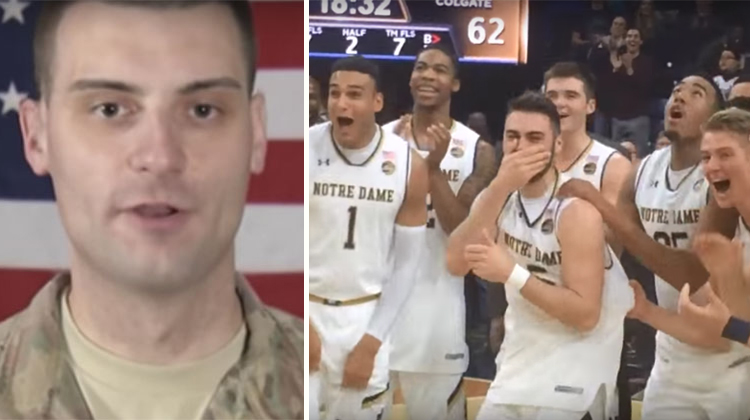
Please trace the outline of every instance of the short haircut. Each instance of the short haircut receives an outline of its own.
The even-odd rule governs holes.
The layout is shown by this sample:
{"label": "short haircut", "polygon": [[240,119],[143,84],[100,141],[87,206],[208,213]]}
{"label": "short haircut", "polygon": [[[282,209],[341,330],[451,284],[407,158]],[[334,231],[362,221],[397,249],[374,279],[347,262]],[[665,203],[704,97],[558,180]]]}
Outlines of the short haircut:
{"label": "short haircut", "polygon": [[722,110],[726,107],[726,103],[725,99],[721,90],[711,76],[707,73],[698,71],[700,72],[696,72],[690,73],[684,76],[683,79],[692,76],[698,77],[702,78],[707,81],[712,88],[715,94],[715,110],[718,111]]}
{"label": "short haircut", "polygon": [[737,108],[730,108],[716,113],[705,123],[704,132],[729,132],[741,135],[741,136],[750,137],[750,112]]}
{"label": "short haircut", "polygon": [[418,61],[422,54],[428,51],[434,50],[439,51],[445,55],[449,58],[452,64],[453,68],[453,73],[454,79],[459,79],[459,61],[457,55],[449,49],[441,44],[430,44],[422,49],[418,52],[415,58],[414,65]]}
{"label": "short haircut", "polygon": [[626,33],[632,31],[637,31],[640,37],[641,36],[642,36],[640,28],[636,26],[632,26],[627,28]]}
{"label": "short haircut", "polygon": [[584,66],[575,62],[557,62],[544,73],[544,79],[545,91],[548,80],[555,78],[574,78],[579,80],[583,83],[585,95],[587,99],[593,99],[595,96],[595,80],[593,74]]}
{"label": "short haircut", "polygon": [[376,92],[380,92],[380,74],[379,67],[373,62],[361,56],[352,56],[337,60],[332,67],[331,74],[340,71],[347,71],[356,72],[368,75],[373,79],[375,86]]}
{"label": "short haircut", "polygon": [[560,122],[560,118],[556,107],[553,102],[540,93],[532,91],[526,91],[525,93],[509,101],[507,115],[509,115],[513,112],[522,112],[542,114],[549,118],[553,133],[556,138],[561,132]]}
{"label": "short haircut", "polygon": [[736,108],[747,111],[750,111],[750,97],[738,96],[730,100],[727,104],[727,108]]}
{"label": "short haircut", "polygon": [[[243,52],[247,63],[248,79],[248,95],[253,93],[257,69],[257,50],[255,32],[253,26],[252,8],[249,1],[213,0],[99,0],[106,3],[124,6],[157,9],[188,8],[200,5],[215,3],[229,7],[240,31]],[[44,96],[50,93],[52,80],[51,72],[54,54],[54,38],[65,11],[79,0],[44,1],[36,24],[33,43],[34,67],[34,73],[37,86],[40,96]]]}

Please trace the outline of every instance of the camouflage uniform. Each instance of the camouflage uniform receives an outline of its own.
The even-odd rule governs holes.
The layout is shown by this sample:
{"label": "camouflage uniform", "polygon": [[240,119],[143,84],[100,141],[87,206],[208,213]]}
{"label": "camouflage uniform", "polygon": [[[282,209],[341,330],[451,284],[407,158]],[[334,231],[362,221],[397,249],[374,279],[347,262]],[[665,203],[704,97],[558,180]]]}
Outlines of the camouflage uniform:
{"label": "camouflage uniform", "polygon": [[[40,290],[27,309],[0,324],[0,419],[93,419],[70,365],[62,331],[60,302],[61,294],[70,286],[70,275],[66,273],[57,276]],[[304,403],[304,374],[303,353],[304,337],[302,320],[263,306],[243,277],[238,275],[237,290],[241,300],[249,333],[241,359],[225,375],[202,417],[203,420],[226,419],[302,419]]]}

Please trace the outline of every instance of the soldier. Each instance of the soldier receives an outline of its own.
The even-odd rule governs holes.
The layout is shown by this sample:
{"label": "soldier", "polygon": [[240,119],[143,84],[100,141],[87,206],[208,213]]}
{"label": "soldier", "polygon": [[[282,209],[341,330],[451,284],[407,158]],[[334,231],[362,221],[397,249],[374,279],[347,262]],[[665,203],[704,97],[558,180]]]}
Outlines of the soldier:
{"label": "soldier", "polygon": [[276,418],[303,418],[303,322],[265,307],[236,270],[233,243],[242,216],[250,175],[262,171],[266,146],[263,96],[253,95],[256,53],[249,3],[193,1],[151,2],[63,2],[45,3],[37,25],[34,54],[40,98],[23,102],[20,115],[26,158],[37,175],[51,174],[62,220],[70,245],[70,270],[55,277],[37,295],[27,309],[0,325],[0,418]]}

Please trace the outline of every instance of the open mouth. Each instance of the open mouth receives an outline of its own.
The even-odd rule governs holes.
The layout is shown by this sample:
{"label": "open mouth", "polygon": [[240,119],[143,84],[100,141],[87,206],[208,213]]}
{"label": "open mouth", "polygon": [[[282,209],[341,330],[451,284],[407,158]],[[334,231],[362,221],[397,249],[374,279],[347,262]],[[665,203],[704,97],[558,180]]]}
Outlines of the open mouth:
{"label": "open mouth", "polygon": [[669,112],[669,117],[672,119],[679,119],[683,117],[683,114],[681,110],[672,108]]}
{"label": "open mouth", "polygon": [[723,180],[719,181],[713,182],[713,185],[716,191],[720,193],[724,193],[727,192],[730,186],[730,181],[728,180]]}
{"label": "open mouth", "polygon": [[339,117],[338,116],[337,121],[340,127],[347,127],[353,124],[354,120],[352,118],[346,117]]}

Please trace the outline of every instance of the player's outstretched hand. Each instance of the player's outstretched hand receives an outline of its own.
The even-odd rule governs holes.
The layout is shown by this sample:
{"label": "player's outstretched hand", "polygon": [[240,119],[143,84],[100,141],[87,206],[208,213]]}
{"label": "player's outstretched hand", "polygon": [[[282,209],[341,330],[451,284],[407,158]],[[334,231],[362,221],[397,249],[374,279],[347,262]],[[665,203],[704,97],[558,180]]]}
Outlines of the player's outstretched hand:
{"label": "player's outstretched hand", "polygon": [[595,198],[599,193],[593,185],[589,182],[584,180],[574,178],[569,180],[559,188],[557,195],[560,197],[565,197],[578,198],[589,202],[595,205]]}
{"label": "player's outstretched hand", "polygon": [[412,115],[410,114],[406,114],[401,116],[398,122],[393,129],[393,133],[406,140],[410,140],[411,135],[411,131]]}
{"label": "player's outstretched hand", "polygon": [[[693,250],[699,258],[706,269],[710,273],[712,278],[720,281],[733,280],[740,280],[743,276],[743,260],[744,246],[742,242],[738,239],[731,240],[720,234],[716,233],[705,233],[697,236],[693,243]],[[721,294],[721,288],[719,290]]]}
{"label": "player's outstretched hand", "polygon": [[678,304],[678,312],[688,323],[708,337],[714,338],[722,336],[722,332],[732,314],[724,303],[714,292],[711,287],[706,287],[708,303],[704,306],[699,306],[691,301],[690,296],[690,288],[689,284],[685,284],[680,293]]}
{"label": "player's outstretched hand", "polygon": [[439,169],[440,165],[446,154],[452,138],[450,130],[441,123],[437,124],[434,124],[427,128],[427,131],[425,139],[427,142],[427,147],[430,152],[426,158],[427,163],[431,169]]}
{"label": "player's outstretched hand", "polygon": [[628,285],[633,289],[634,297],[634,306],[627,314],[627,318],[637,319],[643,321],[647,315],[648,312],[653,304],[647,298],[644,290],[639,282],[635,280],[630,280]]}
{"label": "player's outstretched hand", "polygon": [[309,326],[309,368],[310,372],[316,372],[319,368],[321,357],[321,341],[316,329],[310,321]]}
{"label": "player's outstretched hand", "polygon": [[366,388],[371,377],[374,367],[374,361],[380,346],[380,341],[366,333],[347,357],[345,364],[342,385],[343,388],[362,390]]}
{"label": "player's outstretched hand", "polygon": [[487,281],[494,282],[505,283],[514,267],[515,263],[503,242],[497,244],[485,228],[482,233],[482,239],[480,243],[465,246],[464,256],[474,274]]}
{"label": "player's outstretched hand", "polygon": [[551,152],[542,145],[537,145],[509,153],[504,156],[495,179],[504,184],[512,191],[518,190],[525,185],[536,175],[545,169],[550,162],[551,156]]}

